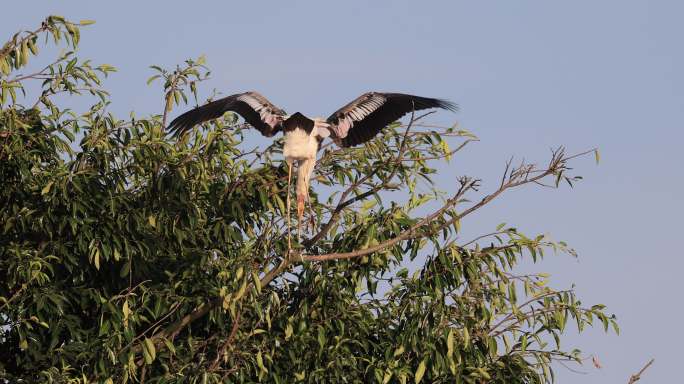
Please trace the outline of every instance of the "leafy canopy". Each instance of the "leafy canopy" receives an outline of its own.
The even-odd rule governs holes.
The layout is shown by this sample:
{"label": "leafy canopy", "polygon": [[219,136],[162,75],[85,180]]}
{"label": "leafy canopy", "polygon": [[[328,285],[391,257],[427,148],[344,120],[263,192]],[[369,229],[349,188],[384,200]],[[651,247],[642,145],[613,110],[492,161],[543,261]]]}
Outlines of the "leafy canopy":
{"label": "leafy canopy", "polygon": [[[567,175],[569,156],[558,148],[546,166],[508,164],[501,182],[488,194],[479,192],[480,180],[465,175],[458,177],[455,190],[440,191],[434,182],[439,164],[450,160],[475,137],[457,127],[433,128],[414,115],[408,125],[393,124],[384,134],[364,147],[344,150],[327,147],[320,154],[305,235],[288,254],[285,206],[287,174],[280,155],[282,140],[253,150],[245,149],[243,134],[253,134],[231,114],[197,129],[179,142],[163,135],[166,117],[177,104],[183,106],[209,73],[202,60],[189,60],[174,70],[153,67],[164,88],[164,111],[141,118],[120,119],[108,112],[109,96],[100,83],[115,68],[78,59],[74,52],[86,21],[75,23],[51,15],[35,30],[15,34],[0,51],[0,378],[12,382],[373,382],[539,383],[553,380],[553,360],[580,361],[579,351],[562,348],[560,339],[570,322],[580,330],[597,322],[618,327],[601,305],[583,306],[572,291],[551,288],[547,274],[518,275],[514,268],[523,260],[537,261],[550,251],[573,252],[566,245],[543,236],[528,236],[504,224],[487,234],[468,240],[461,235],[461,221],[508,190],[536,184],[578,180]],[[29,64],[43,42],[65,43],[68,49],[46,67],[31,73]],[[92,106],[83,113],[58,106],[58,94],[91,101]]]}

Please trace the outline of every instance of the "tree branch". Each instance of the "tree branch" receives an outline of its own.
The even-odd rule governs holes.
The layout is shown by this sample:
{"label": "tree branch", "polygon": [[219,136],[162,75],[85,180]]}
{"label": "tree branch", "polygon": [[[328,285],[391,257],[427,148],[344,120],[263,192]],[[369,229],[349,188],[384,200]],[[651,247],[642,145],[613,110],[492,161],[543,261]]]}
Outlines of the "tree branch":
{"label": "tree branch", "polygon": [[230,334],[218,352],[216,357],[207,371],[211,372],[215,371],[218,367],[221,356],[225,355],[228,347],[230,346],[233,341],[235,337],[240,324],[241,312],[237,311]]}
{"label": "tree branch", "polygon": [[357,251],[319,255],[303,256],[303,261],[322,261],[353,258],[363,256],[383,250],[405,240],[417,237],[423,237],[452,225],[466,216],[479,209],[499,196],[506,190],[537,181],[553,174],[560,175],[565,168],[565,162],[569,159],[579,155],[564,158],[564,151],[562,147],[552,152],[552,157],[547,168],[541,171],[535,176],[529,176],[534,170],[532,165],[522,164],[516,168],[511,170],[505,182],[494,192],[486,196],[479,202],[466,209],[460,214],[453,217],[429,233],[416,237],[416,233],[421,227],[439,217],[456,203],[466,191],[476,186],[476,181],[471,180],[465,189],[463,184],[460,190],[438,210],[422,219],[411,227],[393,238],[372,247]]}
{"label": "tree branch", "polygon": [[[163,338],[173,339],[179,332],[194,321],[206,315],[211,310],[219,306],[223,303],[223,297],[217,297],[203,304],[192,312],[166,327],[164,330],[151,336],[150,339],[155,342],[159,342]],[[282,260],[280,264],[266,273],[264,277],[260,279],[259,283],[262,287],[268,284],[285,270],[290,265],[294,255],[289,255]],[[248,285],[248,291],[254,285],[254,281]],[[139,344],[136,348],[140,348]]]}
{"label": "tree branch", "polygon": [[441,215],[454,205],[470,187],[472,187],[476,181],[472,181],[466,186],[462,186],[460,190],[439,209],[433,213],[425,217],[415,224],[395,237],[379,244],[375,246],[364,249],[351,252],[339,253],[333,253],[320,255],[302,256],[303,261],[322,261],[353,258],[377,252],[394,245],[402,241],[414,237],[416,232],[423,226]]}
{"label": "tree branch", "polygon": [[632,384],[636,382],[641,379],[641,375],[653,364],[655,359],[652,358],[638,373],[631,375],[628,384]]}
{"label": "tree branch", "polygon": [[[314,261],[323,261],[352,258],[366,255],[383,250],[407,239],[423,237],[447,227],[490,202],[506,190],[537,181],[552,174],[560,175],[565,169],[565,162],[580,155],[576,155],[566,158],[562,147],[553,152],[551,161],[546,169],[541,171],[535,176],[530,176],[534,171],[533,166],[522,164],[516,168],[511,170],[506,182],[496,191],[486,196],[480,201],[426,234],[417,235],[418,231],[424,226],[442,215],[460,200],[467,191],[477,188],[479,181],[464,177],[460,180],[461,186],[454,196],[446,201],[440,209],[425,217],[412,226],[395,237],[375,246],[366,249],[349,252],[307,256],[297,252],[286,255],[279,264],[264,275],[259,282],[262,287],[267,285],[295,262]],[[223,297],[217,297],[202,305],[189,314],[168,326],[160,332],[149,337],[156,343],[163,338],[168,338],[172,339],[183,329],[196,320],[204,316],[214,308],[220,305],[223,301]],[[314,239],[320,239],[329,228],[327,224],[322,230],[310,240],[310,244],[315,243]],[[338,207],[348,201],[341,198]],[[248,288],[253,286],[255,282],[251,282]],[[351,193],[351,189],[347,189],[347,194]],[[140,349],[140,344],[135,347]],[[401,157],[397,156],[395,161]]]}
{"label": "tree branch", "polygon": [[406,147],[407,138],[414,122],[419,120],[433,112],[426,113],[416,118],[413,111],[409,122],[404,133],[398,152],[394,159],[390,162],[393,166],[392,173],[381,183],[367,191],[348,200],[346,200],[349,194],[357,188],[363,183],[373,177],[381,167],[377,167],[356,182],[342,193],[337,205],[328,221],[318,233],[303,243],[304,247],[309,247],[319,241],[339,219],[339,217],[343,209],[377,192],[387,185],[395,176],[401,164]]}
{"label": "tree branch", "polygon": [[27,34],[24,37],[17,41],[17,39],[22,32],[16,33],[10,41],[6,42],[2,49],[0,49],[0,59],[2,59],[14,49],[22,44],[29,39],[48,29],[47,22],[43,21],[40,28],[39,28],[34,31],[23,31]]}

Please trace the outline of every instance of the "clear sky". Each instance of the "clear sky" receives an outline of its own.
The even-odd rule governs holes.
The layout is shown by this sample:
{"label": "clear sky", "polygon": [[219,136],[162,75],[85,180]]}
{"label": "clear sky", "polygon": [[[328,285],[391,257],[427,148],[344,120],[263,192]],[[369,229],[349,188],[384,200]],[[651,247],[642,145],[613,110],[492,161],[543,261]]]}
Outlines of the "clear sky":
{"label": "clear sky", "polygon": [[594,331],[566,337],[565,344],[598,356],[605,368],[598,370],[586,363],[584,376],[558,367],[558,383],[623,383],[653,356],[657,360],[644,376],[642,383],[672,382],[680,379],[682,337],[679,322],[684,316],[681,283],[684,261],[678,238],[684,212],[683,181],[684,67],[684,3],[677,1],[384,1],[240,1],[117,1],[5,1],[0,12],[0,37],[5,40],[17,29],[36,26],[44,16],[55,12],[71,19],[95,19],[98,23],[83,30],[80,54],[119,68],[105,86],[112,91],[113,111],[124,118],[131,109],[142,115],[160,111],[159,88],[144,85],[152,64],[168,66],[205,53],[213,73],[210,85],[227,94],[256,89],[290,112],[298,111],[314,116],[325,116],[366,90],[397,91],[450,99],[462,105],[459,115],[438,114],[433,121],[449,122],[455,119],[482,138],[442,173],[445,179],[464,173],[484,177],[484,191],[494,189],[505,162],[512,155],[546,162],[550,147],[565,145],[572,153],[599,146],[603,161],[596,167],[591,157],[575,162],[575,170],[586,178],[572,190],[527,189],[509,194],[462,224],[473,231],[487,231],[503,220],[527,233],[549,233],[572,244],[579,252],[579,259],[558,255],[529,268],[551,272],[557,289],[573,284],[585,304],[603,303],[620,318],[621,336]]}

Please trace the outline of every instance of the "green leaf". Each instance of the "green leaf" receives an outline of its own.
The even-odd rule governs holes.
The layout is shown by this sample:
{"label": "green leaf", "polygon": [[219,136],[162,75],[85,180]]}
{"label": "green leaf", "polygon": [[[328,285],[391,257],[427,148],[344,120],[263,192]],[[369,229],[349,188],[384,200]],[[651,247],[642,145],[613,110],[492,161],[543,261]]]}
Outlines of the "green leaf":
{"label": "green leaf", "polygon": [[146,84],[149,85],[155,80],[161,77],[161,75],[157,74],[158,75],[154,75],[147,79],[147,80]]}
{"label": "green leaf", "polygon": [[368,211],[374,207],[377,203],[378,202],[374,199],[372,199],[364,202],[361,208],[361,212],[364,213]]}
{"label": "green leaf", "polygon": [[383,384],[387,384],[390,380],[394,372],[387,370],[384,375],[383,378],[382,382]]}
{"label": "green leaf", "polygon": [[173,355],[177,354],[176,353],[176,350],[172,342],[169,340],[165,338],[163,340],[167,348],[171,353]]}
{"label": "green leaf", "polygon": [[401,355],[405,350],[405,349],[403,345],[399,347],[394,351],[393,356],[395,358]]}
{"label": "green leaf", "polygon": [[38,48],[33,41],[34,40],[29,39],[27,42],[27,44],[31,52],[34,56],[38,54]]}
{"label": "green leaf", "polygon": [[131,259],[127,260],[121,268],[119,274],[120,277],[122,278],[128,276],[130,272],[131,266]]}
{"label": "green leaf", "polygon": [[264,365],[262,356],[261,351],[259,351],[256,356],[256,361],[258,366],[262,372],[267,373],[268,371]]}
{"label": "green leaf", "polygon": [[317,340],[320,347],[322,348],[325,346],[326,340],[326,336],[324,327],[320,326],[322,327],[318,327],[318,331]]}
{"label": "green leaf", "polygon": [[94,260],[94,264],[97,270],[101,269],[100,268],[100,252],[99,248],[97,248],[95,249]]}
{"label": "green leaf", "polygon": [[444,155],[446,160],[449,161],[451,160],[451,155],[450,153],[451,151],[448,144],[445,140],[440,141],[441,149]]}
{"label": "green leaf", "polygon": [[282,214],[286,213],[286,207],[282,199],[277,195],[273,196],[273,197],[277,204],[280,212]]}
{"label": "green leaf", "polygon": [[251,274],[253,283],[256,289],[258,294],[261,294],[261,289],[262,289],[260,280],[256,271],[252,271]]}
{"label": "green leaf", "polygon": [[143,348],[144,356],[146,364],[150,364],[155,360],[156,356],[156,350],[154,344],[152,340],[146,337],[145,337],[143,345]]}
{"label": "green leaf", "polygon": [[414,382],[415,384],[420,383],[424,375],[426,368],[426,361],[424,358],[419,365],[415,373]]}
{"label": "green leaf", "polygon": [[454,347],[454,330],[450,329],[448,334],[447,341],[447,355],[450,359],[453,357]]}
{"label": "green leaf", "polygon": [[124,302],[122,309],[124,326],[127,326],[129,317],[130,315],[130,310],[127,299],[126,301],[125,299]]}
{"label": "green leaf", "polygon": [[29,50],[28,45],[26,41],[24,41],[21,46],[21,60],[22,65],[26,65],[28,62],[29,54]]}
{"label": "green leaf", "polygon": [[82,26],[85,26],[94,24],[96,22],[93,20],[89,20],[85,19],[87,20],[80,20],[79,24]]}
{"label": "green leaf", "polygon": [[241,298],[245,293],[246,292],[247,284],[246,280],[243,280],[243,282],[239,289],[238,290],[235,295],[235,300],[237,300]]}
{"label": "green leaf", "polygon": [[596,164],[599,164],[600,160],[600,154],[598,149],[595,149],[594,152],[595,160]]}
{"label": "green leaf", "polygon": [[11,71],[10,65],[9,64],[7,60],[9,59],[1,59],[0,57],[0,73],[1,71],[4,75],[8,75]]}
{"label": "green leaf", "polygon": [[49,193],[50,190],[53,184],[53,181],[50,181],[43,187],[41,191],[41,195],[45,195],[45,194]]}

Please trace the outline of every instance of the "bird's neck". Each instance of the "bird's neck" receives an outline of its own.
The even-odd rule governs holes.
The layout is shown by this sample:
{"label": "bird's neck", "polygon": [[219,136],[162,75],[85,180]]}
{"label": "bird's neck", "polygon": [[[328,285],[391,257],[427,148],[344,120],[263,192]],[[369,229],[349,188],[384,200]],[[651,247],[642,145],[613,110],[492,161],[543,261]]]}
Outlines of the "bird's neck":
{"label": "bird's neck", "polygon": [[310,180],[316,161],[315,157],[298,161],[296,189],[297,203],[297,208],[298,218],[301,222],[305,204],[309,199],[309,194]]}

